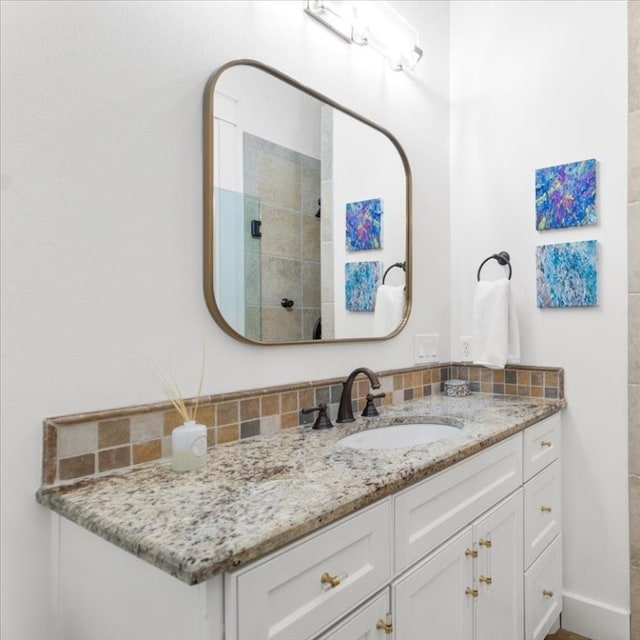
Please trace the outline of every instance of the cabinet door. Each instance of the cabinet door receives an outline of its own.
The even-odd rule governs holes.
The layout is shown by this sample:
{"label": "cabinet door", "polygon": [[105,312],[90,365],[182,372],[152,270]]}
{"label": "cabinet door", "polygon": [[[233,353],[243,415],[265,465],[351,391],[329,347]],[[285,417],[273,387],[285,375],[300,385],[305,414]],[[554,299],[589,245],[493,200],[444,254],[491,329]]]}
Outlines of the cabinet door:
{"label": "cabinet door", "polygon": [[468,527],[429,556],[407,575],[392,585],[393,619],[396,640],[471,640],[473,636],[473,611],[474,607],[473,574],[473,557],[468,552],[472,547],[472,529]]}
{"label": "cabinet door", "polygon": [[474,524],[474,539],[477,555],[475,582],[478,595],[476,602],[476,631],[475,640],[522,640],[524,625],[523,602],[523,493],[521,489],[494,508]]}
{"label": "cabinet door", "polygon": [[327,634],[322,636],[319,640],[394,640],[393,628],[390,623],[387,632],[382,624],[386,625],[388,616],[391,610],[390,605],[389,589],[387,588],[375,598],[361,607],[358,611]]}

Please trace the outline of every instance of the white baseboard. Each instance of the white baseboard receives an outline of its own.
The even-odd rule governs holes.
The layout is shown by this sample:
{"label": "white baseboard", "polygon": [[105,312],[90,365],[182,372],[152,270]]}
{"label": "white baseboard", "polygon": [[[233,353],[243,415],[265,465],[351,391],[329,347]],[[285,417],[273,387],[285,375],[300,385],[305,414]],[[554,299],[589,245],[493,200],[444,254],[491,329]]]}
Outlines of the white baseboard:
{"label": "white baseboard", "polygon": [[590,599],[574,593],[563,592],[562,627],[567,630],[582,635],[593,640],[630,640],[630,614],[628,610],[613,606],[603,602]]}

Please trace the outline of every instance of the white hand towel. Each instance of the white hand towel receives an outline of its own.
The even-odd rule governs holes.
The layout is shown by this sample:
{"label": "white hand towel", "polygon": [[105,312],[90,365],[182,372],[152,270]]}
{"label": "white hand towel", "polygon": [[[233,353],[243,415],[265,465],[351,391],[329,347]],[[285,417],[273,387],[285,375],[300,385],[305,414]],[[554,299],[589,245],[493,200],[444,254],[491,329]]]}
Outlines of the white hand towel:
{"label": "white hand towel", "polygon": [[404,285],[396,286],[382,284],[377,288],[374,312],[374,336],[379,337],[386,336],[392,333],[400,324],[403,317],[405,301],[405,296]]}
{"label": "white hand towel", "polygon": [[519,332],[515,304],[512,298],[510,282],[506,277],[495,281],[478,281],[476,288],[473,306],[473,342],[474,364],[482,365],[490,368],[499,369],[503,368],[507,362],[513,363],[518,362],[520,357],[519,340]]}

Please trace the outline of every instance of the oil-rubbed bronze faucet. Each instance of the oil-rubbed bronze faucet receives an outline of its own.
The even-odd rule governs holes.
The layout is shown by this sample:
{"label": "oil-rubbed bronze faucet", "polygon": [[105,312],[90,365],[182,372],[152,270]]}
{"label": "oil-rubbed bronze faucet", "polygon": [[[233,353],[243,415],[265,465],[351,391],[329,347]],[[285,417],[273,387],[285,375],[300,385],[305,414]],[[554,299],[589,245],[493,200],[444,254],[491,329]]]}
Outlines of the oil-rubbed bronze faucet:
{"label": "oil-rubbed bronze faucet", "polygon": [[351,422],[355,420],[352,407],[352,388],[355,378],[361,373],[365,374],[370,379],[372,389],[376,389],[380,388],[380,382],[376,373],[365,367],[359,367],[352,371],[343,383],[343,388],[340,400],[336,423],[342,423]]}

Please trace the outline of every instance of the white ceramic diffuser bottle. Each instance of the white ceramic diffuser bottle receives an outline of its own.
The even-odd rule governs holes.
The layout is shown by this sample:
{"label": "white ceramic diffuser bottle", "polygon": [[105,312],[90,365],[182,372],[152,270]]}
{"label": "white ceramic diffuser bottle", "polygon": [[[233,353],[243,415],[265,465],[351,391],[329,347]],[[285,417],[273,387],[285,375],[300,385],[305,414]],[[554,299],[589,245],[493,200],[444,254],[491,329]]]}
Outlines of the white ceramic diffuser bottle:
{"label": "white ceramic diffuser bottle", "polygon": [[188,471],[202,468],[205,464],[207,448],[206,426],[201,424],[197,424],[194,420],[190,420],[172,430],[172,469],[176,471]]}
{"label": "white ceramic diffuser bottle", "polygon": [[183,424],[174,428],[171,433],[171,442],[172,446],[171,461],[172,469],[178,472],[182,472],[200,469],[205,466],[207,450],[207,427],[196,422],[196,416],[200,400],[204,375],[205,353],[203,347],[202,366],[198,394],[192,407],[188,408],[188,404],[182,396],[172,374],[167,379],[149,357],[148,360],[151,370],[179,416],[183,420]]}

